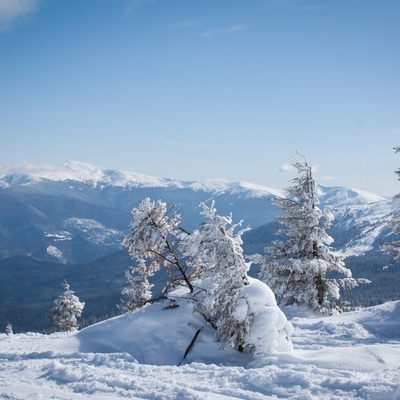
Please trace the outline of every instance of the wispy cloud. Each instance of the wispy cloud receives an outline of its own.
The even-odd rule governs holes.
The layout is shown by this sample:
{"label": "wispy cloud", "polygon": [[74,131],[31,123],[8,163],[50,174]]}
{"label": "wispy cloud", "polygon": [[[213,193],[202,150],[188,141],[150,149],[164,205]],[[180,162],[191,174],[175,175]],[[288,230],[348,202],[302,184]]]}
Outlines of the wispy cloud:
{"label": "wispy cloud", "polygon": [[215,37],[215,36],[228,34],[242,32],[246,31],[248,29],[248,25],[242,24],[238,24],[236,25],[235,25],[223,28],[207,30],[202,33],[201,36],[206,37]]}
{"label": "wispy cloud", "polygon": [[7,175],[18,174],[34,175],[39,175],[43,173],[53,173],[59,169],[59,167],[46,164],[47,165],[38,165],[26,162],[19,164],[15,164],[7,163],[0,165],[0,177],[3,177]]}
{"label": "wispy cloud", "polygon": [[199,25],[198,22],[190,20],[186,21],[182,21],[171,25],[171,29],[174,30],[180,30],[193,28]]}
{"label": "wispy cloud", "polygon": [[271,8],[286,8],[295,10],[312,11],[317,11],[323,8],[322,4],[320,2],[311,0],[264,0],[264,4]]}
{"label": "wispy cloud", "polygon": [[36,11],[40,4],[40,0],[0,0],[0,31],[8,30],[13,28],[18,21]]}
{"label": "wispy cloud", "polygon": [[144,6],[150,5],[154,3],[157,0],[129,0],[129,1],[125,9],[125,13],[128,14],[129,14]]}
{"label": "wispy cloud", "polygon": [[332,181],[338,179],[334,176],[324,176],[322,179],[323,182],[327,182]]}

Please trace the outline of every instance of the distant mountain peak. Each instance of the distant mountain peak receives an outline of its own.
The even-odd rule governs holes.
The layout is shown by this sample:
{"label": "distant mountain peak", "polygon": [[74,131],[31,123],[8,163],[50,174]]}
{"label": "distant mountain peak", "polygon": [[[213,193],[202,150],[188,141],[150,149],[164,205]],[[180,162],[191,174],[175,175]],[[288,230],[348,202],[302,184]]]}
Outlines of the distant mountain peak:
{"label": "distant mountain peak", "polygon": [[[79,161],[69,160],[58,166],[25,164],[0,167],[0,182],[5,182],[16,181],[15,177],[24,177],[24,184],[34,183],[40,180],[45,179],[52,181],[74,181],[93,185],[94,187],[106,185],[119,186],[164,186],[167,180],[125,171],[107,169],[103,168]],[[14,179],[9,178],[14,176]]]}
{"label": "distant mountain peak", "polygon": [[356,189],[335,186],[331,187],[322,186],[320,188],[322,192],[320,199],[326,206],[353,206],[358,205],[369,204],[387,200],[387,198],[375,194],[360,190]]}

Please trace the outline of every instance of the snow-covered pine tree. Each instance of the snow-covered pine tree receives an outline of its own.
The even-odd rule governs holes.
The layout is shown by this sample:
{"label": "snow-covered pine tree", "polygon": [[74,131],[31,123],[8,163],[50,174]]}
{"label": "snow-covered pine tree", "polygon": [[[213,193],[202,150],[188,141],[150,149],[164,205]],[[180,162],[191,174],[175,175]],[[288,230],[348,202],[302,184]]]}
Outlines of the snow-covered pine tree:
{"label": "snow-covered pine tree", "polygon": [[168,209],[167,204],[159,200],[156,202],[146,198],[140,202],[138,207],[132,209],[133,218],[131,222],[131,233],[125,236],[123,243],[127,248],[130,256],[136,261],[142,259],[150,263],[143,273],[144,277],[149,278],[155,273],[163,267],[167,269],[170,276],[170,280],[165,291],[166,293],[172,287],[184,282],[192,293],[193,287],[190,280],[190,273],[181,262],[174,248],[173,243],[179,230],[178,226],[181,220],[180,213],[176,212],[172,213],[173,207]]}
{"label": "snow-covered pine tree", "polygon": [[7,335],[8,336],[12,336],[13,334],[12,325],[8,322],[7,321],[5,332]]}
{"label": "snow-covered pine tree", "polygon": [[148,282],[146,265],[144,259],[138,259],[138,263],[137,266],[131,268],[131,271],[127,270],[125,274],[128,284],[122,291],[122,295],[126,296],[125,298],[118,307],[124,313],[133,310],[146,304],[150,300],[152,296],[151,289],[152,285]]}
{"label": "snow-covered pine tree", "polygon": [[187,237],[187,241],[183,240],[181,246],[184,255],[191,256],[187,264],[194,266],[199,266],[203,271],[202,280],[206,290],[199,303],[208,319],[213,322],[217,330],[217,336],[223,347],[227,344],[241,349],[244,345],[244,339],[251,323],[248,318],[236,318],[235,312],[241,293],[241,288],[248,283],[247,272],[249,267],[244,259],[241,246],[242,242],[241,237],[243,231],[233,233],[237,225],[232,225],[232,216],[218,216],[213,202],[209,208],[202,202],[203,214],[207,219],[198,230]]}
{"label": "snow-covered pine tree", "polygon": [[183,254],[189,257],[188,264],[198,268],[201,272],[201,278],[195,283],[200,290],[195,294],[199,310],[205,317],[217,330],[217,337],[221,343],[221,347],[228,345],[235,348],[253,354],[259,355],[266,352],[292,348],[289,340],[290,326],[276,304],[275,298],[270,289],[264,284],[247,276],[249,265],[245,260],[243,254],[241,236],[245,230],[235,231],[239,224],[232,224],[232,216],[218,216],[213,202],[209,207],[202,203],[202,215],[206,216],[206,221],[190,235],[183,238],[180,248]]}
{"label": "snow-covered pine tree", "polygon": [[[365,283],[369,281],[363,279],[357,280],[353,278],[350,270],[346,268],[341,256],[334,252],[330,246],[334,241],[326,232],[333,220],[333,214],[329,212],[323,213],[318,206],[319,189],[316,184],[312,168],[304,158],[304,162],[295,160],[293,164],[299,176],[293,179],[293,185],[286,190],[287,194],[286,198],[275,198],[274,203],[281,209],[282,215],[276,219],[281,224],[276,233],[286,235],[285,240],[276,240],[270,247],[266,248],[266,256],[260,271],[260,279],[268,284],[277,296],[281,298],[283,304],[304,304],[314,310],[318,310],[324,313],[329,311],[332,307],[332,298],[337,300],[340,296],[340,287],[348,289],[356,287],[360,283]],[[342,279],[328,278],[327,274],[334,271],[346,276]]]}
{"label": "snow-covered pine tree", "polygon": [[[384,243],[384,248],[389,251],[394,253],[395,260],[396,259],[400,259],[400,239],[397,239],[389,243]],[[389,224],[389,226],[394,234],[400,234],[400,214],[394,214]],[[397,175],[399,180],[400,180],[400,168],[394,172]],[[400,147],[396,147],[394,148],[395,152],[400,152]],[[396,199],[400,199],[400,193],[398,193],[398,194],[393,197]]]}
{"label": "snow-covered pine tree", "polygon": [[57,328],[63,331],[67,331],[72,332],[77,331],[78,327],[77,319],[81,316],[85,304],[84,302],[80,302],[78,297],[70,290],[69,285],[65,280],[63,284],[64,292],[53,302],[57,305],[52,309],[52,313],[50,317],[54,324]]}

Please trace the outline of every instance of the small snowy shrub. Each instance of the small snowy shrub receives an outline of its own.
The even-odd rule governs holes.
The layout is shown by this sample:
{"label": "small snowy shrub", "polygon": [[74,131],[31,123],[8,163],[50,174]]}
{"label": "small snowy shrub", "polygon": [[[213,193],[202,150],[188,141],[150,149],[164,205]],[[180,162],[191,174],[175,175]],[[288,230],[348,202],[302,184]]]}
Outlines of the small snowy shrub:
{"label": "small snowy shrub", "polygon": [[7,322],[5,331],[7,335],[8,336],[12,336],[13,334],[12,325],[8,322]]}
{"label": "small snowy shrub", "polygon": [[125,276],[128,282],[128,286],[122,289],[122,294],[125,298],[118,307],[124,313],[133,310],[146,304],[150,300],[152,296],[151,289],[152,285],[147,280],[145,261],[139,258],[137,267],[132,267],[131,271],[127,270]]}

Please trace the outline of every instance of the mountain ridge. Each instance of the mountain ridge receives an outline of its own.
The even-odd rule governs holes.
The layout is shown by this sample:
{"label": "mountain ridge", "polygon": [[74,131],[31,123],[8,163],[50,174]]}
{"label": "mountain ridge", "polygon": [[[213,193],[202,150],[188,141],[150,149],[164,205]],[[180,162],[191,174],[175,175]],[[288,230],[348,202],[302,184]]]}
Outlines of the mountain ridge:
{"label": "mountain ridge", "polygon": [[[284,189],[277,189],[245,181],[232,181],[214,178],[201,181],[187,181],[170,178],[163,178],[117,169],[104,168],[78,161],[70,160],[58,166],[25,164],[10,166],[0,166],[0,187],[8,188],[14,184],[32,184],[44,179],[56,182],[73,181],[91,185],[95,188],[110,186],[133,188],[167,187],[174,188],[189,188],[193,190],[198,190],[222,192],[226,190],[237,191],[249,190],[255,196],[263,196],[271,194],[275,196],[284,197]],[[337,204],[340,197],[343,204],[349,204],[349,199],[361,198],[368,203],[382,201],[389,198],[362,190],[337,186],[330,187],[322,186],[322,197],[327,197],[331,203]],[[336,199],[332,199],[334,191]],[[344,188],[348,194],[342,192]],[[330,194],[325,194],[328,189]]]}
{"label": "mountain ridge", "polygon": [[[0,216],[0,259],[20,254],[27,254],[45,260],[61,261],[65,263],[89,262],[94,257],[109,254],[120,249],[124,234],[129,230],[130,212],[145,197],[166,202],[182,213],[182,226],[189,231],[195,229],[202,220],[199,210],[199,203],[215,201],[218,212],[222,215],[232,214],[235,222],[243,220],[243,224],[254,229],[274,221],[279,212],[271,199],[284,196],[283,191],[245,182],[233,182],[217,179],[200,182],[159,178],[123,171],[107,169],[76,161],[69,161],[57,167],[24,165],[19,167],[0,167],[0,201],[2,212]],[[379,236],[384,233],[394,209],[400,209],[396,201],[363,191],[336,186],[332,187],[320,186],[320,209],[331,209],[335,216],[334,228],[338,233],[338,241],[344,255],[356,255],[372,249]],[[342,240],[354,232],[354,237]]]}
{"label": "mountain ridge", "polygon": [[132,188],[167,187],[174,188],[190,188],[194,190],[217,191],[221,191],[229,189],[238,190],[242,187],[255,193],[259,192],[259,195],[271,194],[279,196],[283,194],[279,190],[260,185],[253,184],[249,182],[233,182],[223,179],[209,179],[202,181],[186,181],[169,178],[161,178],[118,169],[108,169],[77,161],[68,161],[58,166],[44,166],[23,164],[18,166],[0,167],[0,186],[7,188],[14,184],[32,184],[44,179],[52,181],[73,181],[91,185],[95,188],[109,186]]}

